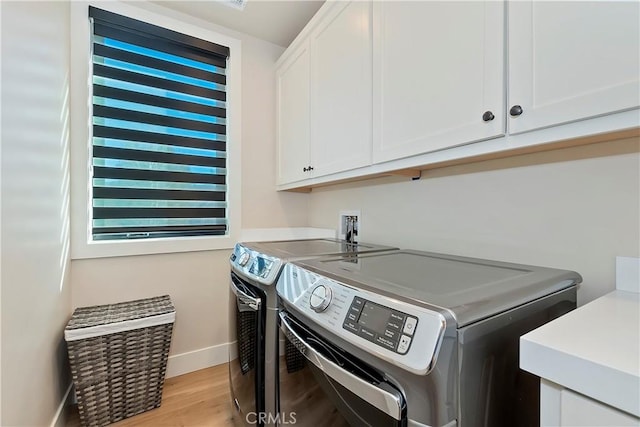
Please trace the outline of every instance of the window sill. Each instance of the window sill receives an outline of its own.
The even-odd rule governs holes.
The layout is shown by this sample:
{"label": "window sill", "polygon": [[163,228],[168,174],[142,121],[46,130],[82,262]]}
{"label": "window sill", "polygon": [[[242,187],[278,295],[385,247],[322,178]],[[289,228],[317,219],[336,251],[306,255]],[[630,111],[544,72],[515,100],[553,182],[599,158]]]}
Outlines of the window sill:
{"label": "window sill", "polygon": [[231,236],[198,236],[196,237],[184,237],[157,239],[153,239],[118,241],[82,242],[72,246],[71,260],[114,257],[176,253],[232,249],[237,240]]}
{"label": "window sill", "polygon": [[119,241],[103,241],[88,243],[80,243],[72,246],[71,260],[144,255],[220,250],[230,250],[238,241],[275,241],[320,238],[336,238],[336,231],[332,229],[301,227],[292,227],[290,228],[266,228],[242,229],[237,237],[233,236],[212,236],[184,237],[165,239],[154,239]]}

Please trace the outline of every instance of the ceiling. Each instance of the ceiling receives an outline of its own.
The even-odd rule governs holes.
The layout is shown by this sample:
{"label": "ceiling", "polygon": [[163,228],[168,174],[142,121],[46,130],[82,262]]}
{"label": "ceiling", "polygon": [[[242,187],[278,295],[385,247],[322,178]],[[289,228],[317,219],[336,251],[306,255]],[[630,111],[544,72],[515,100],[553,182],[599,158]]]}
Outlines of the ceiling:
{"label": "ceiling", "polygon": [[153,2],[167,8],[193,16],[270,42],[285,47],[289,45],[325,1],[312,0],[247,0],[243,11],[226,5],[221,0],[172,1],[158,0]]}

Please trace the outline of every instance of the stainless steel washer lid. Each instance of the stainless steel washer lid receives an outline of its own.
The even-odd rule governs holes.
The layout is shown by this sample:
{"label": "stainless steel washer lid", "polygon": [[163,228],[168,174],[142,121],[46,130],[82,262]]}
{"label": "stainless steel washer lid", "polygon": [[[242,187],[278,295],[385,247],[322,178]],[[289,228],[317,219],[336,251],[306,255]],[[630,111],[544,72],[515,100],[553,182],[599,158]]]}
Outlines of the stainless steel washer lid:
{"label": "stainless steel washer lid", "polygon": [[529,302],[581,282],[582,278],[577,272],[441,254],[406,250],[393,252],[359,255],[355,263],[353,258],[337,257],[295,262],[295,264],[345,283],[419,305],[432,305],[450,310],[455,317],[460,327]]}
{"label": "stainless steel washer lid", "polygon": [[397,248],[366,243],[361,243],[349,244],[346,240],[332,239],[307,239],[305,240],[299,240],[277,241],[249,243],[242,243],[243,246],[265,254],[285,260],[294,259],[298,259],[346,254],[359,254],[392,250]]}

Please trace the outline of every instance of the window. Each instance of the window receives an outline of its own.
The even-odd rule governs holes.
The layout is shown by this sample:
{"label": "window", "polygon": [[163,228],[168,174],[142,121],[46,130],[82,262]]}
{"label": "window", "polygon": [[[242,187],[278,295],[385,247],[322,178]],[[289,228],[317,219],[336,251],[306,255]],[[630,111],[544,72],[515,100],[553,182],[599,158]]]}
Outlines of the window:
{"label": "window", "polygon": [[223,235],[228,233],[227,204],[227,123],[226,70],[229,51],[227,47],[96,8],[88,7],[92,25],[92,76],[91,236],[93,241],[106,240],[158,238],[184,236]]}
{"label": "window", "polygon": [[134,2],[79,0],[70,3],[69,111],[71,199],[71,258],[78,259],[230,249],[239,238],[241,229],[241,156],[242,42],[238,38],[211,29],[209,24],[196,18],[175,14],[160,6],[145,2]]}

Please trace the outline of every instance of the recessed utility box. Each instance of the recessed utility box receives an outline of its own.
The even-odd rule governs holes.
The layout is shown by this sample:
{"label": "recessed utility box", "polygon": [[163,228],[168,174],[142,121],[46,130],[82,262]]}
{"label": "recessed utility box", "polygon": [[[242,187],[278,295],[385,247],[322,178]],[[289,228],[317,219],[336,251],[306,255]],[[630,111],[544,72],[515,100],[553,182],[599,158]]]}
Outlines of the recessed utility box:
{"label": "recessed utility box", "polygon": [[338,237],[341,239],[347,240],[353,243],[357,243],[359,234],[361,231],[361,215],[360,210],[344,210],[339,213]]}

